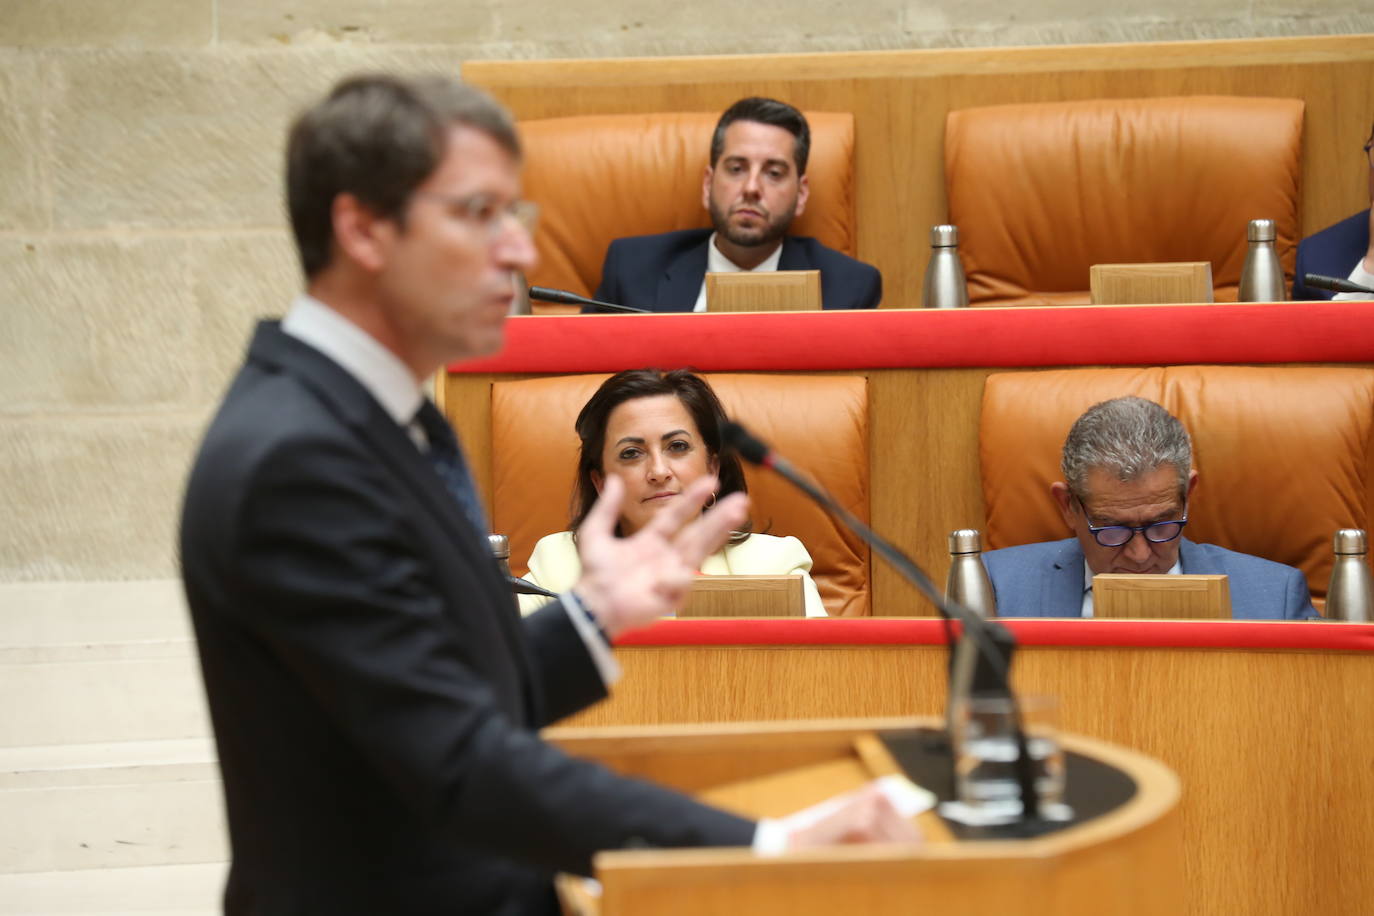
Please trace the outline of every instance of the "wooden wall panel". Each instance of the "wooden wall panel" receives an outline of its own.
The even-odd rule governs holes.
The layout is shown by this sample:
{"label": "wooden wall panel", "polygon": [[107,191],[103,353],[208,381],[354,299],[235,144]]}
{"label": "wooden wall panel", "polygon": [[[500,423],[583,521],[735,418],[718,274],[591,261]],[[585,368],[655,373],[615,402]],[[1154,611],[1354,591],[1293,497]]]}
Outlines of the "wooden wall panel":
{"label": "wooden wall panel", "polygon": [[[870,372],[872,525],[907,553],[943,587],[949,564],[947,534],[960,527],[984,528],[984,507],[978,471],[978,423],[984,379],[993,370],[978,368],[877,370]],[[935,609],[886,563],[872,564],[873,614],[892,616],[934,615]]]}
{"label": "wooden wall panel", "polygon": [[944,117],[949,110],[981,105],[1058,100],[1209,94],[1298,97],[1306,100],[1302,221],[1304,234],[1324,227],[1368,205],[1367,171],[1360,154],[1374,111],[1374,35],[1249,40],[985,49],[950,49],[855,53],[571,61],[470,61],[463,65],[464,78],[493,92],[521,118],[676,110],[718,111],[750,93],[778,96],[804,109],[853,111],[856,124],[856,166],[859,257],[878,266],[885,277],[885,307],[918,305],[930,225],[946,220],[943,168]]}

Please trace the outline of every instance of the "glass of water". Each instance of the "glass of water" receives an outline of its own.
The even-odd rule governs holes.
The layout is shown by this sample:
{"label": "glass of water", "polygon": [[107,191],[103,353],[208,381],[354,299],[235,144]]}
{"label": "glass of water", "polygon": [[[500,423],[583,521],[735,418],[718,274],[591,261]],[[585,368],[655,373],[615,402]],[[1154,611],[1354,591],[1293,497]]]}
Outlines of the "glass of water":
{"label": "glass of water", "polygon": [[[1001,824],[1018,820],[1023,812],[1018,772],[1018,758],[1013,701],[1005,696],[974,696],[958,703],[953,716],[956,796],[968,823]],[[1034,695],[1017,698],[1040,806],[1038,814],[1045,819],[1060,820],[1070,816],[1062,802],[1064,786],[1064,757],[1056,734],[1057,704],[1053,697]]]}

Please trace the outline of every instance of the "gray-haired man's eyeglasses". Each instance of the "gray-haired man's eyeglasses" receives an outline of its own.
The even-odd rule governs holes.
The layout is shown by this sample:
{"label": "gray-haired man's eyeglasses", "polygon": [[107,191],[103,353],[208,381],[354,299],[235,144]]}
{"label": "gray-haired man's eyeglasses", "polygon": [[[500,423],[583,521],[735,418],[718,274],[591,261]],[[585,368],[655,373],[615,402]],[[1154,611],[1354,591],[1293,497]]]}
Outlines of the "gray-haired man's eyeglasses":
{"label": "gray-haired man's eyeglasses", "polygon": [[[1093,526],[1090,522],[1087,527],[1098,544],[1104,547],[1115,548],[1125,546],[1139,531],[1149,543],[1167,543],[1179,537],[1188,520],[1185,507],[1183,516],[1180,520],[1162,521],[1142,526],[1111,525],[1103,526]],[[1081,501],[1075,497],[1086,520],[1089,516]]]}

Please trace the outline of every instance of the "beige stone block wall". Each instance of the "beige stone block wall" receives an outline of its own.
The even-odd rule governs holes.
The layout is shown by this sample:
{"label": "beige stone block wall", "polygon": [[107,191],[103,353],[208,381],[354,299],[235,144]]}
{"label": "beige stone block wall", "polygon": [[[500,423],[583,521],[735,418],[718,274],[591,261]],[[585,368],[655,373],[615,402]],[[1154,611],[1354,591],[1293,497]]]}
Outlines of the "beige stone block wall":
{"label": "beige stone block wall", "polygon": [[0,15],[0,46],[124,47],[175,46],[202,47],[213,40],[215,3],[210,0],[73,0],[5,0]]}
{"label": "beige stone block wall", "polygon": [[0,526],[0,557],[4,557],[10,579],[48,580],[153,578],[174,575],[173,520],[187,468],[187,458],[204,423],[201,413],[169,410],[145,413],[6,417],[0,437],[0,464],[4,469],[4,486],[0,490],[0,516],[11,522]]}
{"label": "beige stone block wall", "polygon": [[76,412],[140,411],[193,406],[195,374],[192,349],[199,324],[186,294],[187,254],[184,241],[162,237],[115,237],[72,239],[50,236],[24,241],[0,241],[0,300],[7,304],[0,318],[0,378],[7,413],[47,415]]}
{"label": "beige stone block wall", "polygon": [[47,186],[47,164],[44,155],[40,59],[36,56],[0,47],[0,161],[5,165],[0,171],[0,232],[23,228],[36,230],[47,228],[48,201],[44,198]]}
{"label": "beige stone block wall", "polygon": [[746,7],[730,0],[559,3],[529,0],[0,0],[0,581],[148,578],[174,574],[176,513],[192,450],[260,315],[279,314],[300,284],[282,208],[280,164],[284,131],[292,113],[346,72],[383,69],[456,71],[465,58],[617,56],[815,51],[1374,32],[1374,12],[1364,0],[1161,0],[1146,8],[1134,3],[1042,0],[1018,6],[979,0],[960,3],[900,0],[764,0]]}
{"label": "beige stone block wall", "polygon": [[294,112],[322,93],[342,75],[362,69],[438,70],[456,74],[461,61],[445,49],[405,50],[363,47],[252,50],[214,53],[171,51],[95,51],[54,55],[47,60],[47,108],[50,124],[55,228],[76,230],[124,227],[173,230],[282,226],[281,165],[284,131]]}
{"label": "beige stone block wall", "polygon": [[320,45],[286,48],[0,50],[0,150],[14,166],[0,169],[0,518],[0,581],[145,578],[175,574],[174,542],[180,490],[196,441],[241,356],[256,319],[281,314],[301,283],[281,200],[281,162],[285,126],[296,110],[344,74],[360,70],[457,71],[459,61],[450,49]]}
{"label": "beige stone block wall", "polygon": [[950,0],[862,0],[853,4],[834,0],[762,0],[748,5],[722,0],[683,3],[678,0],[555,3],[548,0],[480,0],[468,3],[438,3],[433,0],[288,0],[275,4],[259,2],[222,3],[217,24],[220,41],[248,44],[329,41],[376,44],[441,43],[460,49],[463,56],[499,58],[593,57],[860,50],[956,46],[996,46],[1115,41],[1247,37],[1368,31],[1374,17],[1366,0],[1163,0],[1145,5],[1129,0],[1035,0],[1021,5],[982,0],[955,3]]}

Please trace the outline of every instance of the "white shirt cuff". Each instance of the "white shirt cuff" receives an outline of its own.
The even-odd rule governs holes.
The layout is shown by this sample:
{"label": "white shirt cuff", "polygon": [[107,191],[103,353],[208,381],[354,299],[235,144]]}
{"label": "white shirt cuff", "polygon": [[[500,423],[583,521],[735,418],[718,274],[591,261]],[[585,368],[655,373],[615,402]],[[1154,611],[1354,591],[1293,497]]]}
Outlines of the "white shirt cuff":
{"label": "white shirt cuff", "polygon": [[[1362,257],[1356,264],[1347,279],[1352,282],[1369,287],[1374,287],[1374,274],[1364,268],[1364,260]],[[1360,293],[1338,293],[1333,296],[1333,300],[1349,301],[1354,300],[1369,300],[1373,298],[1370,294]]]}
{"label": "white shirt cuff", "polygon": [[622,671],[609,646],[594,623],[589,613],[571,590],[560,595],[560,600],[572,623],[575,630],[582,639],[605,686],[609,689],[622,677]]}
{"label": "white shirt cuff", "polygon": [[783,820],[765,818],[757,822],[752,848],[755,854],[761,856],[776,856],[787,850],[789,832]]}

